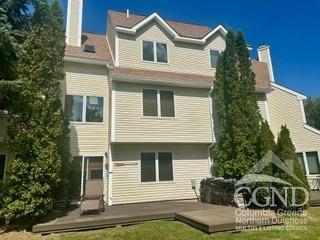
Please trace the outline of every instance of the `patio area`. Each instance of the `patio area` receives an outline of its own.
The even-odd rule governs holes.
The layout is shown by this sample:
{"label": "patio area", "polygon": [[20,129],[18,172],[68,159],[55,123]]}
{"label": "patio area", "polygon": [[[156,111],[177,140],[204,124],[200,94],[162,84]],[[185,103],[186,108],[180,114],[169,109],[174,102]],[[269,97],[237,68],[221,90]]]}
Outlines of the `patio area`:
{"label": "patio area", "polygon": [[[175,201],[157,202],[133,204],[121,205],[107,207],[102,215],[79,215],[79,209],[77,208],[66,213],[55,216],[52,214],[50,218],[44,220],[44,222],[33,226],[32,232],[35,233],[45,234],[61,232],[88,230],[119,226],[124,226],[155,220],[176,220],[181,221],[199,229],[207,233],[211,233],[225,231],[237,231],[238,224],[236,219],[235,208],[202,203],[199,203],[193,200],[187,201]],[[280,224],[275,221],[278,217],[274,216],[258,226],[262,226]],[[248,227],[254,226],[249,223]]]}

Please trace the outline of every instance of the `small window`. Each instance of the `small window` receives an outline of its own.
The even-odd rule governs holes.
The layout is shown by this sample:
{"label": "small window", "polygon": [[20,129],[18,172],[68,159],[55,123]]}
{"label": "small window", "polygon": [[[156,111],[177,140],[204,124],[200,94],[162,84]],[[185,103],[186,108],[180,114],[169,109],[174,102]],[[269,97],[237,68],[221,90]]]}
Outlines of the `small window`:
{"label": "small window", "polygon": [[216,68],[217,64],[217,62],[219,55],[219,51],[215,50],[210,50],[210,54],[211,68]]}
{"label": "small window", "polygon": [[156,43],[156,48],[157,58],[157,62],[166,63],[167,63],[167,45],[162,43]]}
{"label": "small window", "polygon": [[147,89],[143,90],[143,115],[146,116],[158,116],[157,97],[157,90],[152,90]]}
{"label": "small window", "polygon": [[4,179],[5,169],[6,155],[2,154],[0,156],[0,181],[3,181]]}
{"label": "small window", "polygon": [[103,122],[103,97],[101,97],[87,96],[86,105],[86,122]]}
{"label": "small window", "polygon": [[84,52],[95,53],[96,51],[95,50],[95,46],[91,45],[84,45]]}
{"label": "small window", "polygon": [[303,153],[297,153],[298,160],[305,174],[306,174],[306,171],[304,161]]}
{"label": "small window", "polygon": [[155,153],[141,153],[141,182],[152,182],[156,181],[156,168]]}
{"label": "small window", "polygon": [[161,116],[164,117],[175,117],[174,97],[174,93],[171,91],[165,91],[161,90],[160,93],[161,112]]}
{"label": "small window", "polygon": [[82,96],[72,95],[66,95],[65,104],[65,111],[69,120],[69,121],[82,122],[83,118],[82,119],[83,113],[83,98]]}
{"label": "small window", "polygon": [[154,61],[154,46],[153,42],[145,41],[143,41],[143,60],[148,61]]}
{"label": "small window", "polygon": [[309,168],[309,174],[320,174],[320,167],[319,163],[318,154],[317,152],[307,152],[306,154],[308,166]]}
{"label": "small window", "polygon": [[173,181],[173,174],[172,157],[172,153],[158,153],[159,171],[159,181]]}

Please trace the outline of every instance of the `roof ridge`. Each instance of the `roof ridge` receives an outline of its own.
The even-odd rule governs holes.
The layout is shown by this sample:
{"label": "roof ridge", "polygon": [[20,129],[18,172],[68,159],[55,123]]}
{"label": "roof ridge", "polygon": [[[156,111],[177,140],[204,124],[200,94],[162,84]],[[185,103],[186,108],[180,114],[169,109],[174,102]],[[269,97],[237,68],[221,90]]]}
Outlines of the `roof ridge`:
{"label": "roof ridge", "polygon": [[[212,30],[212,28],[204,24],[190,22],[178,20],[167,18],[163,18],[164,21],[170,21],[172,22],[185,24],[192,25],[196,26],[210,28],[208,29]],[[138,13],[137,13],[130,11],[130,14],[142,17],[146,17],[146,18],[152,14],[146,15]],[[126,12],[121,10],[108,10],[108,12],[121,13],[126,14]],[[156,13],[162,18],[160,14],[158,12],[154,11],[153,13]]]}

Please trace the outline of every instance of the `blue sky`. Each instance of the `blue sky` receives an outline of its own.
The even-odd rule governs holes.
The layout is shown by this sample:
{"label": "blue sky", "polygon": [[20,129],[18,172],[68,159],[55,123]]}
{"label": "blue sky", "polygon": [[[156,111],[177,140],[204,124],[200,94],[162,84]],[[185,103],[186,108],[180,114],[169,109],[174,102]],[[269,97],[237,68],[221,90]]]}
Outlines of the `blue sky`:
{"label": "blue sky", "polygon": [[[97,33],[105,33],[105,25],[106,13],[108,9],[125,11],[127,8],[132,12],[148,15],[156,11],[164,18],[181,21],[206,25],[210,27],[214,27],[220,23],[234,30],[240,30],[244,32],[248,43],[254,47],[253,56],[256,57],[256,49],[262,42],[271,45],[271,53],[276,82],[290,88],[300,92],[308,96],[320,97],[320,5],[320,1],[316,0],[300,1],[295,0],[287,1],[276,0],[260,1],[254,0],[248,1],[242,0],[218,1],[212,0],[192,1],[186,0],[182,1],[164,0],[159,1],[141,0],[84,0],[83,31]],[[61,0],[65,10],[67,0]]]}

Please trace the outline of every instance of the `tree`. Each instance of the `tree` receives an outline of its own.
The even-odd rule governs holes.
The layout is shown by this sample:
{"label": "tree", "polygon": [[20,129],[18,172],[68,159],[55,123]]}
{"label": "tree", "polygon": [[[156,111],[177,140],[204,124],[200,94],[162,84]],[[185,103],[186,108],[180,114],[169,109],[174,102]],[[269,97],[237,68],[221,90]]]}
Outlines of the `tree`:
{"label": "tree", "polygon": [[20,46],[23,42],[26,35],[30,30],[29,23],[31,16],[28,6],[34,2],[30,0],[0,0],[0,63],[0,79],[10,80],[14,80],[17,76],[16,69],[17,62],[20,51]]}
{"label": "tree", "polygon": [[10,150],[18,154],[9,166],[7,181],[7,187],[8,191],[4,200],[4,207],[3,212],[12,223],[19,223],[28,218],[27,224],[31,224],[38,218],[46,214],[51,205],[61,179],[67,176],[68,172],[64,171],[64,165],[68,165],[71,160],[69,149],[68,123],[62,109],[60,97],[60,83],[64,76],[64,65],[63,60],[65,44],[61,9],[56,1],[52,6],[45,1],[39,1],[36,5],[32,30],[23,44],[17,68],[21,87],[16,103],[10,112],[8,131]]}
{"label": "tree", "polygon": [[217,114],[217,132],[218,143],[214,146],[213,151],[214,163],[213,168],[214,174],[222,177],[239,179],[247,173],[258,159],[257,144],[260,126],[260,116],[255,89],[255,76],[251,69],[251,63],[243,34],[239,31],[236,37],[230,29],[226,37],[226,48],[223,54],[219,57],[216,72],[216,81],[214,86],[213,99]]}
{"label": "tree", "polygon": [[[295,152],[295,148],[292,142],[289,129],[285,126],[281,126],[281,130],[279,134],[277,143],[276,148],[276,155],[284,162],[287,167],[287,171],[284,171],[277,168],[274,171],[274,175],[282,180],[286,181],[291,184],[295,187],[302,187],[309,190],[307,179],[301,166],[298,160],[298,158]],[[296,199],[297,203],[303,203],[305,199],[305,195],[302,191],[298,191],[296,195]],[[277,188],[279,192],[281,192],[284,197],[285,194],[284,189],[282,185],[276,184]],[[289,204],[288,208],[290,208],[292,196],[290,190],[288,193],[288,198]],[[284,207],[280,201],[278,201],[278,207]],[[289,174],[290,170],[296,178]]]}
{"label": "tree", "polygon": [[313,98],[309,97],[305,102],[305,110],[307,123],[312,126],[318,129],[320,129],[320,98]]}

